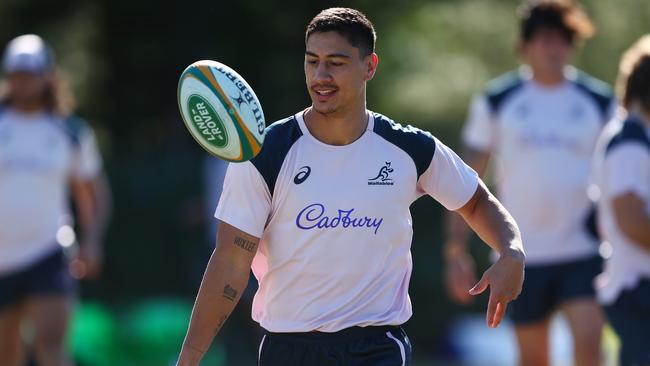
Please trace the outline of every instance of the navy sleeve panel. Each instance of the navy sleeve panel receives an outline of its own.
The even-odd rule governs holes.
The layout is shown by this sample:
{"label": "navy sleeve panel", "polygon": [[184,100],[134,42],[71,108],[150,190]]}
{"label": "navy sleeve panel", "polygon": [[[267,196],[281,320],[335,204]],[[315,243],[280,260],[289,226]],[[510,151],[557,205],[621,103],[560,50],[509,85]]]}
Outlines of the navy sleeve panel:
{"label": "navy sleeve panel", "polygon": [[261,151],[257,156],[250,160],[255,167],[264,179],[271,195],[273,194],[276,181],[283,163],[290,149],[297,140],[302,136],[302,132],[295,117],[291,117],[278,121],[267,127],[264,140]]}
{"label": "navy sleeve panel", "polygon": [[72,114],[64,119],[64,124],[66,131],[71,137],[76,144],[80,144],[81,139],[81,135],[90,128],[86,121],[76,115]]}
{"label": "navy sleeve panel", "polygon": [[597,106],[601,114],[602,122],[604,123],[608,122],[609,116],[609,109],[613,102],[613,93],[610,87],[606,83],[592,77],[582,72],[578,72],[576,79],[573,81],[578,88],[589,96]]}
{"label": "navy sleeve panel", "polygon": [[374,113],[374,132],[386,140],[407,153],[415,163],[418,179],[427,170],[430,165],[434,155],[436,147],[435,139],[430,133],[419,129],[409,125],[403,126],[378,113]]}
{"label": "navy sleeve panel", "polygon": [[85,122],[77,116],[73,115],[66,117],[62,120],[58,117],[51,113],[49,115],[49,121],[55,126],[61,130],[69,139],[74,147],[75,149],[80,147],[81,134],[84,128],[88,128]]}
{"label": "navy sleeve panel", "polygon": [[[64,119],[62,125],[60,122],[54,115],[50,114],[50,121],[52,122],[65,133],[66,136],[68,136],[74,147],[77,148],[80,144],[80,135],[84,129],[89,128],[87,124],[84,120],[73,114]],[[5,104],[0,103],[0,116],[5,112],[6,108]]]}
{"label": "navy sleeve panel", "polygon": [[485,91],[485,95],[489,105],[492,114],[497,114],[506,99],[515,91],[521,87],[524,83],[519,72],[517,71],[512,71],[489,82]]}
{"label": "navy sleeve panel", "polygon": [[624,123],[620,131],[615,135],[612,138],[609,142],[606,148],[606,153],[608,153],[615,147],[623,143],[639,143],[649,149],[650,149],[650,140],[644,127],[641,122],[629,117]]}

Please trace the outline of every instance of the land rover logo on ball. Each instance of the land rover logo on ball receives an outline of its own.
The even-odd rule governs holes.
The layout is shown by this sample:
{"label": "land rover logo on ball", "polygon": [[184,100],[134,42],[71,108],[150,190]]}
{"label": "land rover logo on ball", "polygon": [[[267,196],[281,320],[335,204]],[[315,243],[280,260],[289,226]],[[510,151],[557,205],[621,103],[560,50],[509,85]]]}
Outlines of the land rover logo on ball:
{"label": "land rover logo on ball", "polygon": [[218,148],[224,148],[228,143],[228,137],[224,125],[210,104],[201,96],[195,94],[188,97],[188,109],[190,113],[192,121],[196,130],[199,131],[205,142],[206,142]]}

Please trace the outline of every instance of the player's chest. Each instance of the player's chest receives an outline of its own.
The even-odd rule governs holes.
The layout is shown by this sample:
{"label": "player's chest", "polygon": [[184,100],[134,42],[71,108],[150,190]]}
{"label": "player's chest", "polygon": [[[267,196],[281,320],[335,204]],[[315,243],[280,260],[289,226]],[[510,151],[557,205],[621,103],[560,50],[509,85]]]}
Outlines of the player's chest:
{"label": "player's chest", "polygon": [[276,193],[283,203],[295,208],[320,204],[336,212],[340,210],[357,210],[381,212],[409,206],[413,199],[417,179],[413,162],[406,157],[389,149],[375,148],[368,146],[364,149],[345,151],[321,151],[307,146],[299,149],[291,156],[281,170],[279,179],[281,183],[276,189]]}
{"label": "player's chest", "polygon": [[508,104],[499,115],[499,136],[502,147],[507,150],[526,151],[557,151],[575,154],[590,154],[599,135],[603,122],[598,110],[581,99],[558,96],[554,98],[537,99],[532,97],[525,97],[517,98]]}
{"label": "player's chest", "polygon": [[72,156],[72,146],[63,133],[47,126],[14,126],[8,125],[0,125],[0,174],[22,173],[51,175],[52,174],[64,174],[70,167]]}

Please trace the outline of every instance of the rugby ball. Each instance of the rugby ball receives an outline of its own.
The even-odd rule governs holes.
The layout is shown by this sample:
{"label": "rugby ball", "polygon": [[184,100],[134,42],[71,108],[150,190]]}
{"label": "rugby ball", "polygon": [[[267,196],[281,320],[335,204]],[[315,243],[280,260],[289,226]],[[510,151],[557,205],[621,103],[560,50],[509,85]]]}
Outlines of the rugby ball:
{"label": "rugby ball", "polygon": [[229,67],[219,62],[208,60],[202,60],[189,65],[183,72],[179,81],[177,95],[180,112],[185,125],[194,139],[208,152],[222,159],[233,162],[241,162],[249,160],[258,154],[263,144],[266,124],[260,102],[249,84],[237,73]]}

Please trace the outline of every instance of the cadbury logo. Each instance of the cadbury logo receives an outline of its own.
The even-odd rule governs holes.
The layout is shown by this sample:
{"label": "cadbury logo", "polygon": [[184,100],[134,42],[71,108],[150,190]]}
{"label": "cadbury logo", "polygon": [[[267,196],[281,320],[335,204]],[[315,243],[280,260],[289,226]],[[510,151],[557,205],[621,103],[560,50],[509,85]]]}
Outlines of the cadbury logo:
{"label": "cadbury logo", "polygon": [[364,216],[356,216],[354,208],[347,210],[338,209],[334,215],[328,215],[324,205],[319,203],[314,203],[303,208],[298,214],[296,218],[296,224],[298,228],[305,230],[334,228],[341,227],[345,229],[364,228],[371,229],[376,235],[380,227],[383,222],[383,218],[376,218]]}

